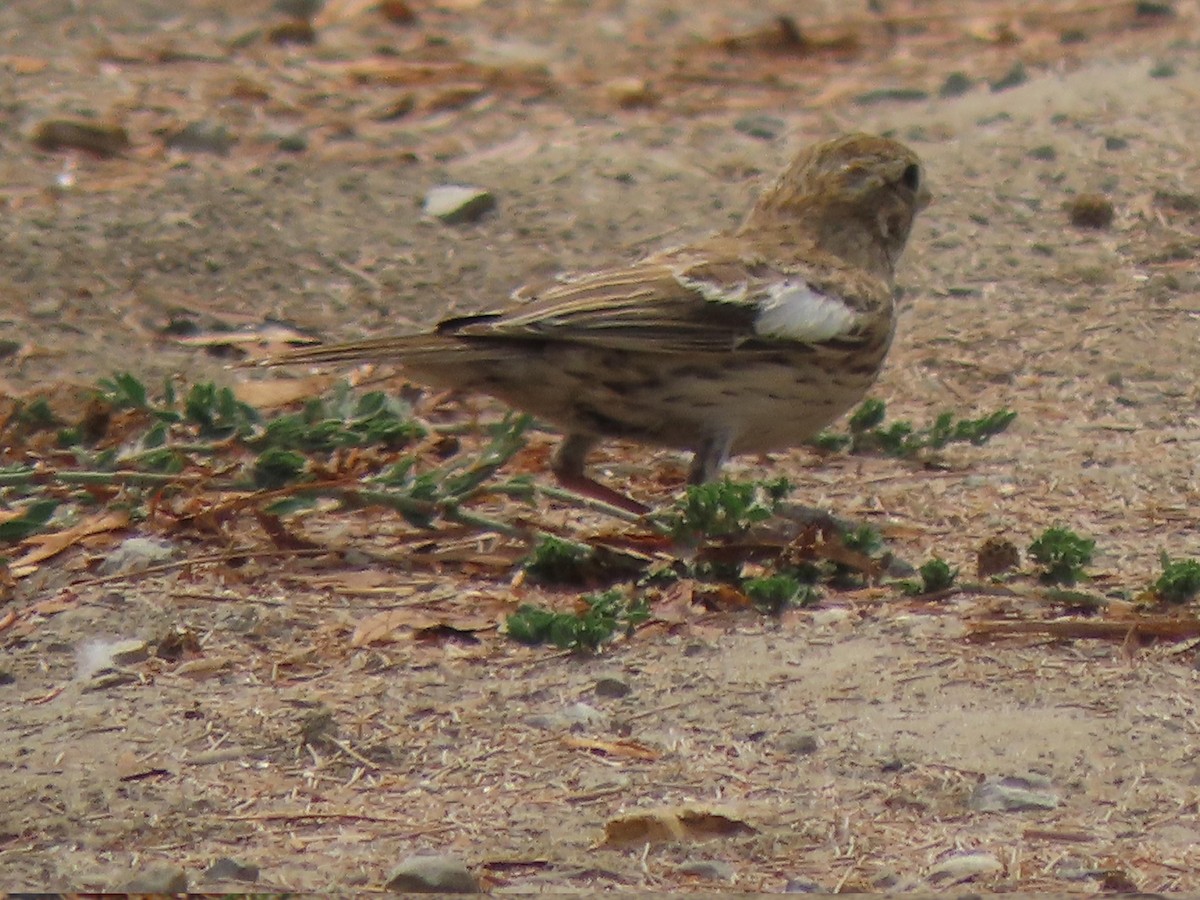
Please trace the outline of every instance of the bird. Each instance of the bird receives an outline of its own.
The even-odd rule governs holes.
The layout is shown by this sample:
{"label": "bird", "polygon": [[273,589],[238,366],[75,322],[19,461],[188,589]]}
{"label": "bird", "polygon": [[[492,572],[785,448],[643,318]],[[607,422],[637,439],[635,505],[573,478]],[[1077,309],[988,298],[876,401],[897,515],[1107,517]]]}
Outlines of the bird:
{"label": "bird", "polygon": [[895,271],[916,216],[930,199],[919,157],[908,147],[887,137],[855,132],[808,146],[768,185],[736,228],[623,264],[572,274],[519,288],[502,309],[446,318],[427,332],[295,349],[260,361],[267,366],[372,361],[397,362],[413,381],[491,396],[560,428],[564,435],[549,465],[561,485],[628,509],[646,511],[646,506],[586,476],[586,457],[600,441],[610,438],[693,452],[688,482],[712,482],[732,455],[780,450],[800,445],[861,401],[880,373],[896,327]]}

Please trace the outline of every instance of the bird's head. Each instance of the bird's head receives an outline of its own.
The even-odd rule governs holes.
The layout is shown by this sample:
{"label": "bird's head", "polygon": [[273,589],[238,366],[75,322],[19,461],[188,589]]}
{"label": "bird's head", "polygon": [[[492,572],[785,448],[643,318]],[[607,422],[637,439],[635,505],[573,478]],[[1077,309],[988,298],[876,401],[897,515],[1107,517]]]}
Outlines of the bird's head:
{"label": "bird's head", "polygon": [[906,242],[915,216],[930,200],[920,160],[911,149],[891,139],[860,133],[817,144],[801,152],[759,199],[742,225],[742,233],[761,231],[785,240],[790,234],[797,246],[815,245],[822,250],[890,278]]}

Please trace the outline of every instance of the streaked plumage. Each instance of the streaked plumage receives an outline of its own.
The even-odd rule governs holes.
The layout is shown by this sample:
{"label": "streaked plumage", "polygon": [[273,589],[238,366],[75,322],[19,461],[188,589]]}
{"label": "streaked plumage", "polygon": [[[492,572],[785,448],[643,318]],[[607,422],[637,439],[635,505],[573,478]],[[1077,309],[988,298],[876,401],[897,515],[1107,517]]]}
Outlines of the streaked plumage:
{"label": "streaked plumage", "polygon": [[901,143],[856,133],[804,150],[763,194],[736,231],[656,254],[634,264],[582,274],[519,290],[507,309],[444,320],[432,332],[303,349],[266,360],[267,365],[373,360],[398,361],[415,380],[492,395],[561,427],[568,434],[553,460],[555,474],[571,485],[585,484],[584,458],[596,441],[609,436],[695,452],[691,481],[711,480],[732,453],[781,449],[802,443],[859,401],[876,378],[895,330],[893,273],[914,217],[927,200],[918,158]]}

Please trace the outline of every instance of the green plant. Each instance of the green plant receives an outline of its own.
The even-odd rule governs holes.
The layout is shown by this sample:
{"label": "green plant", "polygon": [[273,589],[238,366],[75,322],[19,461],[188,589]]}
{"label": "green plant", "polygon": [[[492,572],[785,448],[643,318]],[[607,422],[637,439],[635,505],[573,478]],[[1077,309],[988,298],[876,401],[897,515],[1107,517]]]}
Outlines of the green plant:
{"label": "green plant", "polygon": [[844,546],[849,549],[868,557],[873,556],[884,548],[884,540],[880,532],[871,526],[864,524],[844,533],[842,539]]}
{"label": "green plant", "polygon": [[[491,439],[480,451],[455,453],[447,458],[424,452],[399,460],[394,453],[426,432],[404,401],[377,391],[359,394],[342,383],[326,396],[307,402],[301,410],[267,416],[238,399],[230,388],[207,382],[178,387],[169,381],[156,393],[130,373],[119,373],[98,383],[96,409],[78,422],[59,423],[47,402],[35,408],[35,421],[58,423],[59,446],[66,448],[49,466],[33,427],[9,430],[0,446],[0,502],[27,496],[79,505],[111,499],[117,490],[130,509],[138,509],[149,491],[160,494],[183,488],[198,494],[281,488],[308,479],[304,490],[264,500],[263,509],[277,516],[315,507],[319,498],[335,498],[345,505],[379,505],[395,509],[415,525],[431,526],[437,518],[523,536],[520,528],[482,517],[467,506],[494,487],[494,473],[523,446],[530,417],[511,415],[491,428]],[[47,524],[32,512],[9,520],[0,532],[21,538]],[[534,493],[518,476],[505,484],[513,495]],[[371,453],[331,455],[351,447],[369,447]]]}
{"label": "green plant", "polygon": [[1195,598],[1200,591],[1200,561],[1189,559],[1172,561],[1165,552],[1161,556],[1162,572],[1153,585],[1153,591],[1162,600],[1168,603],[1179,604],[1185,603]]}
{"label": "green plant", "polygon": [[584,595],[581,599],[585,609],[575,613],[558,612],[530,604],[524,604],[506,619],[506,631],[513,639],[525,644],[539,644],[548,642],[561,649],[582,652],[595,652],[600,646],[614,637],[619,629],[628,635],[640,624],[649,618],[649,606],[640,598],[628,599],[620,588],[601,593]]}
{"label": "green plant", "polygon": [[424,429],[412,419],[410,406],[400,399],[378,391],[355,395],[347,384],[341,382],[329,396],[308,401],[301,412],[282,415],[267,422],[261,432],[249,443],[266,448],[291,449],[306,451],[329,451],[350,446],[374,446],[397,450],[424,435]]}
{"label": "green plant", "polygon": [[673,537],[684,540],[693,540],[704,537],[712,538],[742,535],[755,523],[768,519],[792,487],[785,478],[761,482],[748,482],[725,479],[704,484],[688,486],[684,496],[672,509],[660,515],[659,520]]}
{"label": "green plant", "polygon": [[47,524],[59,504],[56,500],[35,500],[30,503],[16,516],[0,523],[0,541],[11,542],[19,541],[40,530]]}
{"label": "green plant", "polygon": [[918,428],[905,419],[885,425],[886,403],[869,397],[849,417],[847,434],[823,431],[812,441],[816,446],[827,451],[847,450],[856,454],[874,453],[903,458],[913,457],[926,450],[939,450],[952,443],[968,442],[974,445],[984,445],[994,436],[1005,431],[1017,414],[1004,408],[975,419],[958,419],[953,412],[942,412],[927,428]]}
{"label": "green plant", "polygon": [[1041,581],[1051,584],[1074,585],[1083,575],[1083,568],[1092,562],[1095,546],[1094,540],[1084,538],[1069,529],[1056,526],[1048,529],[1032,542],[1027,554],[1042,565]]}
{"label": "green plant", "polygon": [[253,468],[253,479],[255,487],[261,489],[276,489],[296,480],[305,472],[307,461],[304,456],[296,452],[274,448],[265,451],[256,458]]}
{"label": "green plant", "polygon": [[934,556],[919,567],[918,572],[921,581],[912,580],[900,582],[904,592],[917,595],[938,593],[947,590],[952,587],[957,577],[959,569],[952,569],[941,557]]}
{"label": "green plant", "polygon": [[537,540],[529,556],[522,566],[532,579],[545,583],[579,583],[585,580],[589,569],[595,563],[595,551],[589,545],[566,540],[550,535],[542,535]]}
{"label": "green plant", "polygon": [[792,607],[804,607],[814,605],[819,598],[819,590],[812,584],[803,582],[793,574],[781,573],[772,575],[747,579],[742,582],[742,589],[758,609],[769,615],[778,615]]}
{"label": "green plant", "polygon": [[[843,546],[857,556],[862,558],[862,562],[884,559],[885,542],[879,531],[871,526],[864,524],[841,533],[840,538]],[[839,587],[847,588],[863,584],[867,576],[861,565],[838,561],[833,564],[829,580],[830,584]]]}

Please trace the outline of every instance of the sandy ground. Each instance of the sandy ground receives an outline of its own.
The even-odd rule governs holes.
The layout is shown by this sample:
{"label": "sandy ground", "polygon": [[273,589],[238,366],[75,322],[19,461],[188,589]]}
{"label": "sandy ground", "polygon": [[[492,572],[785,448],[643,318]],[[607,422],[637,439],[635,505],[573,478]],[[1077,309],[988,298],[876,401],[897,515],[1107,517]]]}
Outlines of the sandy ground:
{"label": "sandy ground", "polygon": [[[970,571],[980,542],[999,532],[1023,546],[1045,527],[1062,523],[1097,539],[1094,592],[1132,597],[1157,575],[1159,553],[1198,558],[1195,349],[1200,338],[1200,118],[1195,4],[1177,3],[1175,20],[1140,29],[1112,27],[1081,46],[1038,41],[1045,24],[1018,19],[1015,43],[946,38],[940,58],[904,30],[883,50],[867,25],[862,55],[724,63],[698,40],[771,26],[768,11],[683,17],[668,4],[557,4],[552,16],[515,3],[418,8],[417,25],[385,23],[365,4],[340,4],[313,47],[275,48],[257,35],[277,20],[265,3],[143,3],[9,5],[0,12],[0,91],[13,99],[0,129],[0,332],[21,346],[0,360],[4,393],[93,382],[117,369],[238,381],[223,360],[172,340],[167,326],[184,318],[202,329],[279,319],[329,340],[406,329],[497,302],[527,277],[624,258],[736,222],[756,183],[805,142],[853,128],[894,132],[925,159],[937,200],[920,219],[900,276],[906,294],[898,341],[877,391],[894,415],[924,422],[940,411],[1017,410],[1014,428],[985,447],[952,450],[937,467],[798,452],[736,462],[735,475],[790,474],[802,500],[881,525],[908,560],[937,554]],[[768,620],[751,611],[718,611],[640,634],[593,660],[516,647],[491,633],[477,643],[405,641],[354,649],[349,636],[365,616],[425,597],[507,603],[510,574],[444,566],[437,578],[398,567],[257,560],[82,587],[92,559],[83,553],[48,564],[19,583],[9,607],[63,601],[5,634],[0,691],[0,888],[115,890],[154,865],[183,866],[197,887],[207,865],[226,855],[261,867],[256,889],[312,891],[380,887],[397,861],[418,851],[456,855],[496,890],[778,890],[808,882],[820,890],[1167,890],[1200,888],[1197,657],[1185,646],[1026,637],[985,643],[966,639],[974,621],[1041,616],[1033,599],[964,594],[924,603],[883,588],[829,595],[822,608]],[[682,805],[723,811],[747,829],[711,840],[605,846],[605,824],[632,810]],[[94,639],[160,639],[178,632],[194,637],[203,665],[155,658],[131,665],[132,681],[101,687],[81,675],[81,649]],[[116,160],[33,150],[28,135],[46,117],[92,114],[122,121],[134,146]],[[346,73],[389,41],[467,63],[447,82],[396,85]],[[499,208],[477,224],[451,228],[420,217],[419,201],[431,185],[475,183],[495,192]],[[617,448],[604,460],[636,493],[665,499],[678,461]],[[238,139],[227,156],[163,153],[159,132],[197,119],[225,122]],[[969,800],[982,782],[1021,777],[1056,800],[1056,808],[982,813]],[[1030,80],[1009,90],[935,96],[949,70],[996,78],[1027,57]],[[341,543],[386,548],[404,524],[366,512],[335,526]],[[1082,191],[1103,191],[1117,211],[1110,229],[1072,228],[1062,205]],[[855,104],[863,90],[917,83],[932,99]],[[753,111],[783,122],[776,140],[747,137],[734,123]],[[998,5],[978,3],[931,20],[968,32]],[[627,110],[618,101],[629,74],[644,79],[655,100]],[[369,113],[408,94],[415,111],[391,123]],[[517,76],[480,81],[480,61],[509,60]],[[595,695],[603,674],[632,688],[619,700]],[[304,743],[315,716],[335,722],[336,736]],[[279,135],[305,134],[305,152],[280,152]],[[573,511],[549,508],[545,517],[569,528]],[[221,548],[184,540],[186,557]]]}

